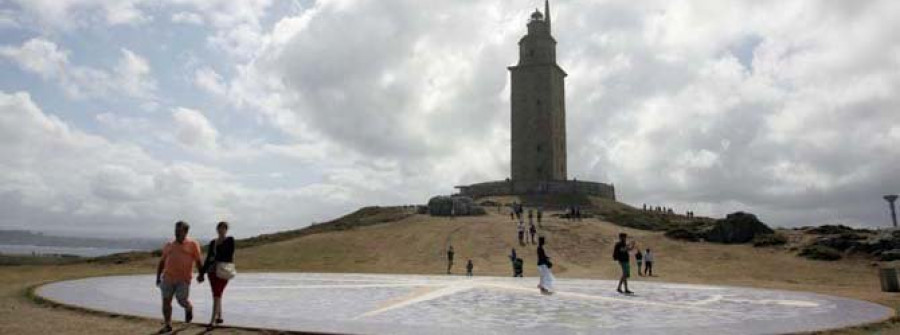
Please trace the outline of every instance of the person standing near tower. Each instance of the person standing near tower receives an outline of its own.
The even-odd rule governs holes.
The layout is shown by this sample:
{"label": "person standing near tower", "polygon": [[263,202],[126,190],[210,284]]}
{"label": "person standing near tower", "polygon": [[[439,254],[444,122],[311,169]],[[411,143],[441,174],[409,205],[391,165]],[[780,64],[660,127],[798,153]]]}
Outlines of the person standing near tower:
{"label": "person standing near tower", "polygon": [[529,232],[530,238],[532,244],[535,244],[535,239],[537,234],[537,230],[534,224],[531,224],[529,228]]}
{"label": "person standing near tower", "polygon": [[517,227],[517,233],[518,239],[520,246],[524,246],[526,244],[525,241],[525,231],[524,222],[520,221]]}
{"label": "person standing near tower", "polygon": [[454,251],[452,245],[450,245],[447,251],[447,261],[448,259],[447,274],[451,274],[451,270],[453,265],[454,253]]}
{"label": "person standing near tower", "polygon": [[541,225],[542,221],[543,212],[543,208],[541,207],[540,206],[537,210],[537,222],[539,226]]}

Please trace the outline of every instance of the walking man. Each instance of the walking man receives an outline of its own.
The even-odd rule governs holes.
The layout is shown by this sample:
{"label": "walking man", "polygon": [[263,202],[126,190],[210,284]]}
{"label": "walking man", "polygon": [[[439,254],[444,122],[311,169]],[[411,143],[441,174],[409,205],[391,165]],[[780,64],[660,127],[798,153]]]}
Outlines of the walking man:
{"label": "walking man", "polygon": [[[633,243],[630,245],[626,243],[627,234],[623,233],[619,233],[619,242],[616,243],[614,247],[613,257],[620,265],[622,272],[619,283],[618,282],[617,292],[625,294],[633,294],[633,292],[629,290],[627,280],[630,275],[630,252],[633,247]],[[621,289],[624,284],[624,291]]]}
{"label": "walking man", "polygon": [[654,260],[654,256],[649,248],[647,248],[644,255],[645,265],[646,265],[645,270],[645,274],[648,276],[653,276],[652,272]]}
{"label": "walking man", "polygon": [[[193,307],[189,297],[190,284],[193,277],[193,267],[202,268],[202,257],[199,244],[195,241],[187,237],[190,227],[186,222],[178,221],[175,225],[175,239],[164,246],[157,270],[156,279],[156,285],[161,289],[162,309],[165,324],[159,333],[168,333],[172,331],[171,318],[173,296],[179,304],[185,311],[185,323],[191,323],[193,316]],[[203,277],[198,277],[199,282],[203,282]]]}
{"label": "walking man", "polygon": [[538,225],[541,225],[542,221],[543,212],[542,207],[539,207],[537,211],[537,219]]}
{"label": "walking man", "polygon": [[452,245],[450,245],[447,252],[447,257],[448,261],[447,272],[448,275],[451,274],[451,270],[453,265],[454,251]]}
{"label": "walking man", "polygon": [[524,236],[525,232],[524,223],[520,221],[517,227],[517,232],[519,243],[520,245],[524,246],[525,244],[525,240]]}
{"label": "walking man", "polygon": [[635,255],[636,262],[639,276],[643,276],[642,268],[643,256],[642,252],[638,249]]}
{"label": "walking man", "polygon": [[537,233],[537,232],[536,228],[534,224],[531,224],[529,230],[530,237],[532,245],[536,243],[535,240]]}
{"label": "walking man", "polygon": [[468,259],[466,267],[467,271],[467,275],[468,277],[472,277],[473,275],[473,270],[474,266],[471,259]]}

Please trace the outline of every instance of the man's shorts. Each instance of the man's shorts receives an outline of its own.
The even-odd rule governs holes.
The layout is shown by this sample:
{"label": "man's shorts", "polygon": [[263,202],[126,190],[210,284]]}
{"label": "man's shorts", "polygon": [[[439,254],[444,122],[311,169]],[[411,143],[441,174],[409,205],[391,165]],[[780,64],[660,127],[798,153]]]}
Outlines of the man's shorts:
{"label": "man's shorts", "polygon": [[163,300],[164,299],[172,299],[174,296],[180,304],[184,304],[188,301],[190,288],[190,282],[167,282],[164,279],[160,285]]}
{"label": "man's shorts", "polygon": [[630,262],[626,261],[622,262],[620,261],[619,263],[622,270],[622,273],[625,278],[629,278],[630,276]]}

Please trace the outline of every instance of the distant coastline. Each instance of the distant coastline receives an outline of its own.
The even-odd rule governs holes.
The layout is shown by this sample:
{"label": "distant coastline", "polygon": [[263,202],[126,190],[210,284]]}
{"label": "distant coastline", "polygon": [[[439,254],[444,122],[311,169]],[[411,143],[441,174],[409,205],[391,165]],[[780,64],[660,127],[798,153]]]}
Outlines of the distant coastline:
{"label": "distant coastline", "polygon": [[97,257],[126,252],[135,251],[135,249],[122,249],[94,247],[70,247],[48,246],[22,245],[16,245],[0,244],[0,255],[4,255],[27,256],[31,255],[38,256],[67,256],[90,257]]}
{"label": "distant coastline", "polygon": [[151,239],[113,239],[91,238],[58,236],[22,230],[0,230],[0,254],[9,255],[69,255],[83,257],[96,257],[125,252],[153,250],[159,248],[165,241],[161,239],[157,240]]}

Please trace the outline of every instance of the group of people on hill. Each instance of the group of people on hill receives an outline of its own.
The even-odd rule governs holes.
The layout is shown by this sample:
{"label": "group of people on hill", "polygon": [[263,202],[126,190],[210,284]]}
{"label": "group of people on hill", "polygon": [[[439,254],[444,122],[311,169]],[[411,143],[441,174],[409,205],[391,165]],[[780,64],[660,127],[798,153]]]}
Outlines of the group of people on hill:
{"label": "group of people on hill", "polygon": [[583,216],[583,214],[580,206],[573,205],[569,207],[568,212],[566,216],[569,221],[581,221]]}
{"label": "group of people on hill", "polygon": [[[532,210],[528,210],[529,223],[530,227],[526,234],[523,217],[524,210],[521,204],[514,203],[511,207],[510,216],[512,220],[517,221],[517,238],[521,247],[529,243],[534,244],[537,237],[537,265],[540,276],[538,287],[541,293],[547,295],[553,294],[553,284],[555,280],[552,271],[553,264],[545,249],[547,242],[545,236],[538,236],[536,228],[532,220]],[[629,244],[627,234],[621,233],[618,241],[613,248],[613,258],[619,265],[621,273],[616,291],[623,294],[633,294],[628,285],[628,280],[631,275],[631,256],[633,251],[639,276],[653,276],[654,253],[648,248],[640,250],[633,239]],[[508,256],[513,268],[513,277],[523,277],[523,267],[524,263],[514,247]],[[448,264],[447,273],[451,274],[454,255],[453,247],[451,245],[447,251]],[[580,209],[573,206],[568,209],[573,218],[579,216]],[[474,266],[470,258],[466,266],[468,276],[472,276]],[[539,208],[537,217],[540,223],[543,212]]]}
{"label": "group of people on hill", "polygon": [[[642,210],[646,212],[654,212],[673,215],[675,214],[675,211],[671,208],[663,206],[648,206],[647,204],[643,204]],[[692,211],[685,211],[684,215],[688,218],[694,218],[696,214]]]}
{"label": "group of people on hill", "polygon": [[185,322],[190,323],[193,318],[193,306],[189,298],[194,266],[198,269],[197,282],[202,283],[208,277],[210,281],[213,299],[213,308],[210,321],[207,326],[208,331],[223,323],[222,314],[222,297],[229,280],[235,276],[234,258],[235,242],[233,237],[227,235],[229,224],[223,221],[218,223],[216,227],[217,237],[210,241],[207,247],[207,256],[203,258],[200,246],[196,241],[188,237],[190,226],[187,222],[179,221],[175,224],[174,239],[164,245],[158,265],[156,276],[156,286],[161,290],[162,309],[165,325],[158,333],[163,334],[172,332],[172,304],[173,298],[185,310]]}
{"label": "group of people on hill", "polygon": [[537,227],[535,224],[535,217],[538,225],[541,225],[543,217],[543,209],[539,207],[536,211],[529,208],[527,213],[528,223],[527,228],[524,221],[524,209],[522,204],[514,203],[510,206],[510,219],[517,223],[517,236],[520,247],[529,244],[536,244],[537,232]]}
{"label": "group of people on hill", "polygon": [[[447,251],[447,257],[448,261],[447,274],[452,274],[452,267],[454,263],[454,257],[455,253],[451,244]],[[473,274],[474,265],[471,259],[468,259],[466,266],[467,271],[466,275],[471,277]]]}

